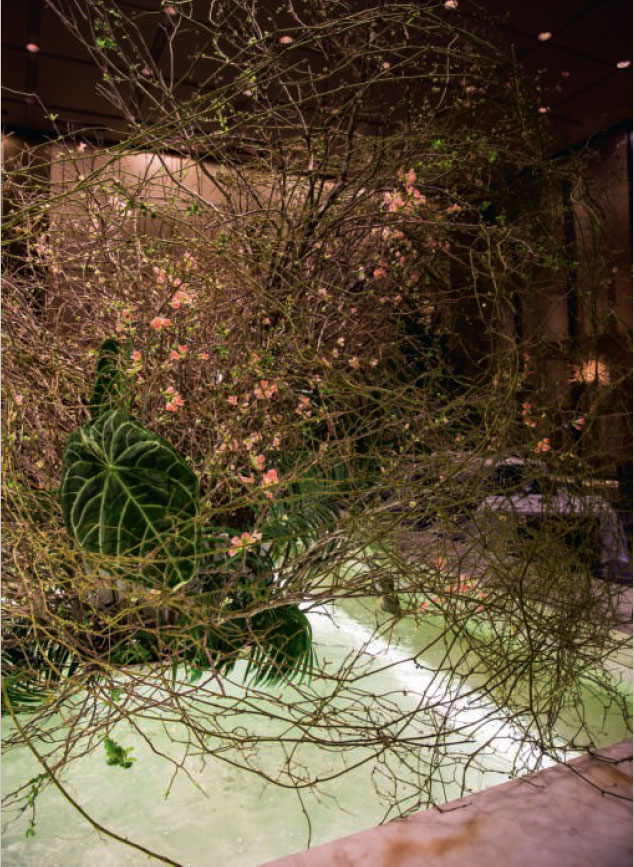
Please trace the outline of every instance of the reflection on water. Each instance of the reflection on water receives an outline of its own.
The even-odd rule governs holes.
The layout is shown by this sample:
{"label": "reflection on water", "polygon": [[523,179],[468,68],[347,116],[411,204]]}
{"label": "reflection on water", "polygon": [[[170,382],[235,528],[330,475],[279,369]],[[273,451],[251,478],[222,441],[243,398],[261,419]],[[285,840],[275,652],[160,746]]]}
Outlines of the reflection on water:
{"label": "reflection on water", "polygon": [[[471,742],[433,752],[433,736],[420,751],[407,751],[404,763],[390,753],[376,756],[371,747],[357,746],[346,750],[308,745],[294,759],[314,776],[329,777],[365,759],[370,760],[320,786],[318,794],[304,789],[301,802],[296,792],[264,782],[261,778],[221,761],[189,758],[183,763],[190,776],[178,774],[166,799],[174,767],[154,755],[144,739],[122,723],[111,735],[133,748],[137,761],[130,770],[106,766],[101,748],[75,762],[62,777],[69,791],[98,822],[190,867],[249,867],[307,847],[309,831],[303,808],[311,816],[311,842],[313,846],[382,822],[395,798],[420,797],[416,761],[434,766],[433,797],[441,802],[461,794],[462,788],[475,791],[506,779],[514,762],[518,768],[535,769],[539,759],[518,743],[519,731],[482,696],[451,684],[441,672],[442,642],[438,642],[413,661],[412,656],[438,639],[440,623],[431,617],[423,626],[403,620],[390,632],[389,643],[375,632],[377,613],[372,606],[349,601],[332,616],[324,609],[311,612],[316,649],[323,667],[335,676],[364,649],[354,666],[355,682],[334,702],[352,716],[363,709],[358,696],[369,693],[387,696],[392,707],[404,711],[400,734],[419,739],[450,725],[461,727],[458,740]],[[95,833],[51,787],[38,798],[36,836],[26,839],[27,816],[4,815],[3,858],[6,867],[102,867],[149,864],[147,857]],[[2,763],[3,791],[8,792],[42,770],[25,748],[10,753]],[[154,745],[179,760],[185,748],[176,742],[178,732],[152,720],[143,729]],[[624,723],[606,717],[596,743],[610,743],[625,736]],[[257,759],[263,767],[280,765],[281,747],[273,741],[261,750]],[[317,698],[332,688],[316,682],[303,691]],[[230,724],[253,728],[253,718],[233,716]],[[472,766],[467,758],[481,745],[488,745]],[[236,684],[227,700],[234,703],[242,691]],[[274,735],[281,729],[271,724],[268,731]],[[417,707],[424,692],[423,710]]]}

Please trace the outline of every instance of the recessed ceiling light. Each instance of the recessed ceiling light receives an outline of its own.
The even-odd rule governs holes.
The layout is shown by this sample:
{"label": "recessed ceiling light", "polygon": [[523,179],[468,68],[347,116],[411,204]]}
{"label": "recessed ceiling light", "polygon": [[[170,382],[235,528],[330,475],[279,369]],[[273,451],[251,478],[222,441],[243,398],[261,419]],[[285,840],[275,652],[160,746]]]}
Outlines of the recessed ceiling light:
{"label": "recessed ceiling light", "polygon": [[40,49],[38,45],[32,42],[30,42],[25,45],[26,50],[31,53],[37,53],[41,50]]}
{"label": "recessed ceiling light", "polygon": [[552,33],[547,31],[538,34],[537,38],[538,40],[543,42],[547,41],[552,38]]}

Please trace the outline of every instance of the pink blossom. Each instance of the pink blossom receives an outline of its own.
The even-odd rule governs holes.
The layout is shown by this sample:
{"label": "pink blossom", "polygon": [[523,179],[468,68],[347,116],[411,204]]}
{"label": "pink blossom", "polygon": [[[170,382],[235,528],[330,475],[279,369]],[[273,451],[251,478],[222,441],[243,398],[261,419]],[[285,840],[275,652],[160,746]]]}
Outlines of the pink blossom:
{"label": "pink blossom", "polygon": [[543,42],[547,41],[552,38],[552,33],[547,31],[538,34],[537,38],[538,40]]}
{"label": "pink blossom", "polygon": [[273,468],[264,473],[262,478],[262,482],[263,486],[267,486],[275,484],[279,481],[278,477],[277,470]]}
{"label": "pink blossom", "polygon": [[283,36],[279,38],[279,43],[283,45],[287,45],[290,44],[294,41],[293,37],[292,37],[288,35]]}
{"label": "pink blossom", "polygon": [[551,450],[550,442],[549,438],[544,438],[538,442],[533,450],[537,453],[548,452]]}
{"label": "pink blossom", "polygon": [[130,357],[133,362],[138,362],[141,358],[141,352],[137,350],[136,350],[132,352]]}
{"label": "pink blossom", "polygon": [[151,321],[150,325],[154,330],[158,331],[171,325],[171,319],[164,317],[156,317]]}
{"label": "pink blossom", "polygon": [[357,356],[354,356],[348,360],[348,364],[355,370],[359,370],[360,368],[360,364],[359,360]]}
{"label": "pink blossom", "polygon": [[254,476],[253,475],[245,476],[238,474],[238,478],[241,483],[246,485],[253,484],[254,484],[255,480]]}
{"label": "pink blossom", "polygon": [[410,168],[408,172],[404,175],[403,180],[406,185],[413,185],[416,181],[417,177],[416,173],[413,168]]}
{"label": "pink blossom", "polygon": [[167,403],[165,407],[167,411],[173,412],[177,411],[178,408],[183,406],[184,402],[180,395],[175,391],[175,390],[171,390],[173,395],[172,400]]}
{"label": "pink blossom", "polygon": [[257,399],[267,399],[269,398],[278,392],[278,386],[274,383],[270,385],[267,380],[261,380],[258,386],[254,389],[254,393]]}
{"label": "pink blossom", "polygon": [[19,393],[14,396],[14,400],[17,405],[22,405],[23,403],[23,399],[24,399],[22,394]]}
{"label": "pink blossom", "polygon": [[166,282],[167,278],[167,274],[165,270],[156,266],[153,266],[152,270],[154,274],[157,283],[162,284]]}
{"label": "pink blossom", "polygon": [[263,454],[259,454],[254,458],[254,462],[259,470],[263,470],[265,462],[265,457]]}
{"label": "pink blossom", "polygon": [[386,275],[386,271],[384,267],[380,266],[379,266],[374,269],[373,273],[373,277],[377,279],[379,279],[385,276]]}
{"label": "pink blossom", "polygon": [[170,360],[176,360],[180,358],[179,354],[176,350],[172,349],[170,352],[169,356]]}
{"label": "pink blossom", "polygon": [[[182,304],[191,304],[195,296],[191,293],[183,289],[178,289],[169,302],[170,306],[174,309],[179,309]],[[181,284],[180,280],[174,282],[175,286]]]}
{"label": "pink blossom", "polygon": [[201,360],[209,360],[209,354],[206,352],[202,352],[199,357],[200,357]]}
{"label": "pink blossom", "polygon": [[231,538],[231,547],[229,549],[229,555],[233,556],[242,550],[259,541],[262,537],[260,533],[256,532],[252,534],[245,532],[239,537],[235,536]]}
{"label": "pink blossom", "polygon": [[231,405],[233,406],[237,406],[238,402],[238,400],[237,396],[233,395],[232,395],[227,398],[227,402]]}
{"label": "pink blossom", "polygon": [[582,429],[585,424],[585,418],[583,417],[578,417],[571,422],[572,427],[579,431],[582,430]]}

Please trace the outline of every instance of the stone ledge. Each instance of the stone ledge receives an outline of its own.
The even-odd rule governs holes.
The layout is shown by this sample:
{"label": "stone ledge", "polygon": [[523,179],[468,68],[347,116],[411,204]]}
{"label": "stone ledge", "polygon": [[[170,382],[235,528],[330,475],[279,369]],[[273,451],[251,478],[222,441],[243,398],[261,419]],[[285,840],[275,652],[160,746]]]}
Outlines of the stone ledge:
{"label": "stone ledge", "polygon": [[432,809],[325,844],[304,852],[268,862],[264,867],[431,867],[535,867],[627,867],[632,866],[632,741],[624,741],[598,751],[491,788]]}

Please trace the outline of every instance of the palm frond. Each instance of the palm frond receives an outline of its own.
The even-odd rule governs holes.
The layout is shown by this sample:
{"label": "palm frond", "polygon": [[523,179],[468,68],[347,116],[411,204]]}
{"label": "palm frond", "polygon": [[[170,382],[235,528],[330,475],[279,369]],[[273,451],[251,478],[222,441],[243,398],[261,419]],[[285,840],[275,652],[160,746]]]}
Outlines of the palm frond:
{"label": "palm frond", "polygon": [[340,478],[336,468],[323,469],[318,466],[313,466],[299,474],[287,487],[286,496],[271,505],[266,522],[262,526],[263,537],[270,545],[269,553],[275,562],[283,568],[284,563],[297,557],[316,543],[320,542],[320,557],[325,560],[335,552],[338,546],[338,538],[334,535],[340,516],[340,500],[345,478]]}
{"label": "palm frond", "polygon": [[245,678],[254,673],[252,681],[253,685],[271,685],[286,679],[302,681],[305,676],[310,677],[313,665],[312,629],[307,617],[297,606],[289,605],[260,612],[251,619],[249,630],[252,643]]}

